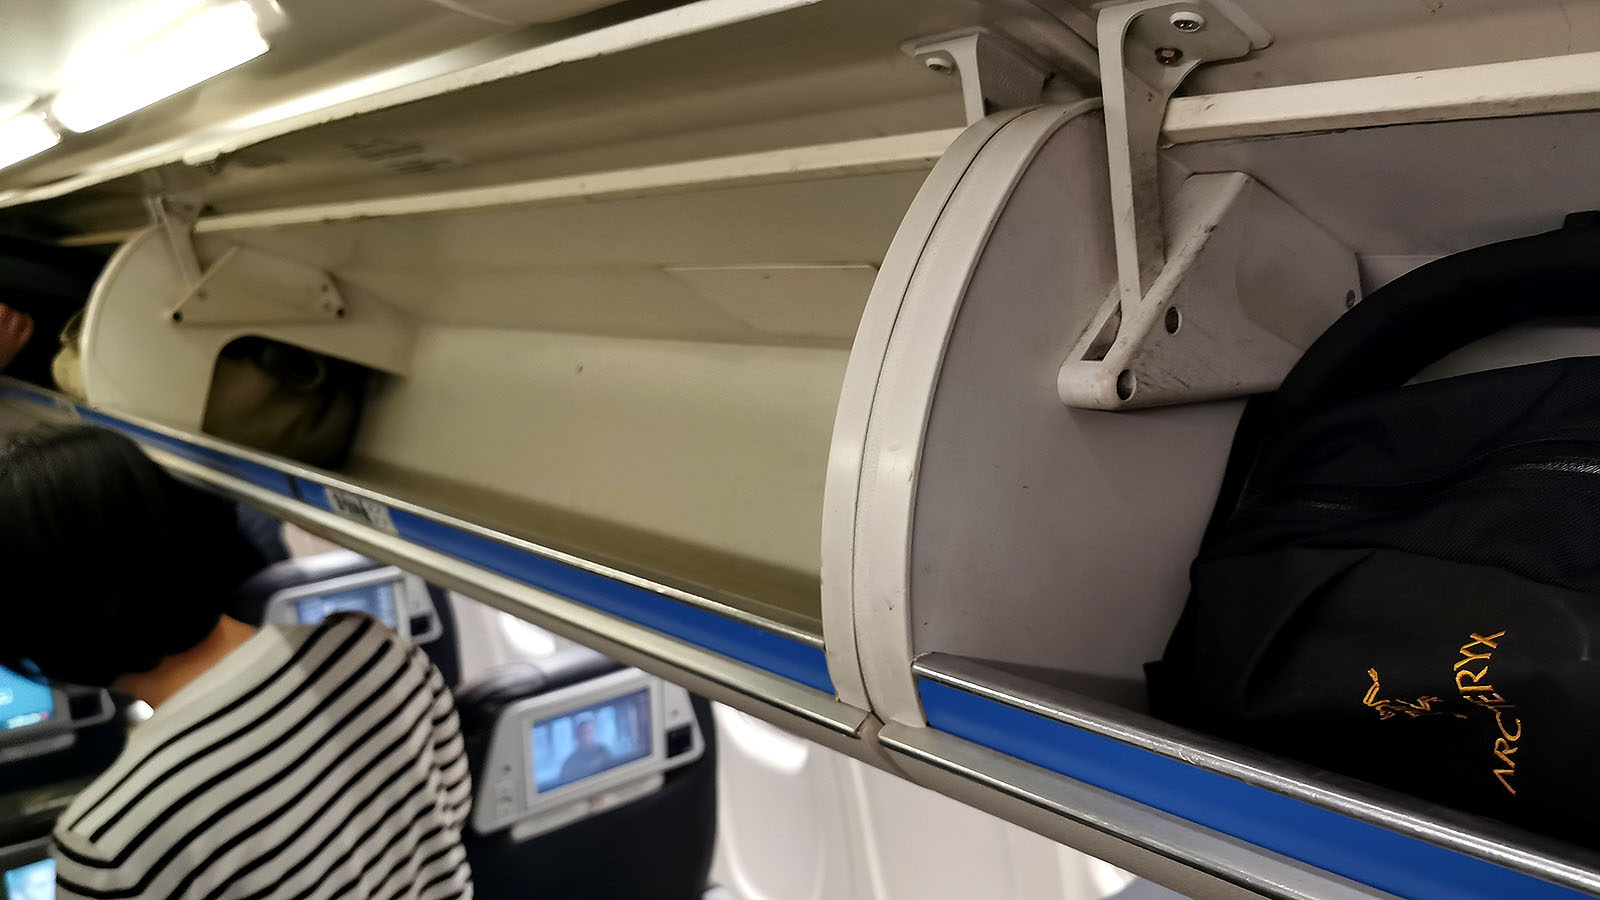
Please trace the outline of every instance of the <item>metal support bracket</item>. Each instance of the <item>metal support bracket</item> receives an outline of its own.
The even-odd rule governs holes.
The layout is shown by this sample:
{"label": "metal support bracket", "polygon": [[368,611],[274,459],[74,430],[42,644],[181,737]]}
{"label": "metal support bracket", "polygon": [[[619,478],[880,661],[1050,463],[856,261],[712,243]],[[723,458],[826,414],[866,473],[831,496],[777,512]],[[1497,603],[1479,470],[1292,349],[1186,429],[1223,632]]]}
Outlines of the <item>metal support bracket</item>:
{"label": "metal support bracket", "polygon": [[345,303],[334,281],[325,270],[238,245],[230,248],[194,282],[170,313],[173,322],[185,325],[253,325],[324,322],[345,318]]}
{"label": "metal support bracket", "polygon": [[151,193],[144,196],[144,204],[152,222],[159,230],[185,283],[192,286],[199,281],[202,273],[192,242],[192,227],[198,216],[200,205],[166,193]]}
{"label": "metal support bracket", "polygon": [[1305,346],[1343,310],[1345,297],[1359,288],[1353,254],[1314,223],[1241,172],[1194,176],[1181,189],[1171,210],[1164,211],[1159,180],[1159,139],[1168,101],[1190,72],[1205,62],[1239,58],[1270,43],[1270,35],[1228,0],[1142,0],[1102,8],[1097,28],[1104,101],[1117,288],[1093,313],[1057,377],[1061,401],[1075,407],[1115,409],[1223,398],[1274,388]]}
{"label": "metal support bracket", "polygon": [[946,74],[957,74],[961,80],[966,121],[969,125],[982,119],[995,110],[1028,106],[1039,102],[1051,68],[1022,48],[987,30],[973,29],[923,40],[903,46],[905,52],[922,61],[930,70]]}
{"label": "metal support bracket", "polygon": [[[1359,274],[1354,252],[1249,176],[1234,172],[1196,175],[1186,181],[1173,200],[1167,224],[1171,239],[1169,260],[1147,292],[1134,304],[1120,308],[1115,295],[1105,302],[1060,369],[1057,382],[1059,398],[1070,406],[1108,410],[1220,399],[1275,389],[1309,344],[1359,297]],[[1104,340],[1109,324],[1115,336]]]}
{"label": "metal support bracket", "polygon": [[1139,300],[1165,263],[1158,171],[1158,142],[1168,100],[1186,77],[1203,62],[1238,58],[1270,42],[1264,31],[1237,11],[1227,12],[1213,0],[1146,0],[1102,9],[1098,22],[1098,48],[1100,54],[1120,292],[1124,307]]}
{"label": "metal support bracket", "polygon": [[144,174],[144,204],[165,245],[185,291],[167,313],[173,323],[188,325],[251,325],[312,323],[345,318],[348,309],[335,283],[326,271],[243,246],[232,246],[208,268],[202,265],[194,241],[194,226],[203,205],[198,177],[189,171],[169,168]]}

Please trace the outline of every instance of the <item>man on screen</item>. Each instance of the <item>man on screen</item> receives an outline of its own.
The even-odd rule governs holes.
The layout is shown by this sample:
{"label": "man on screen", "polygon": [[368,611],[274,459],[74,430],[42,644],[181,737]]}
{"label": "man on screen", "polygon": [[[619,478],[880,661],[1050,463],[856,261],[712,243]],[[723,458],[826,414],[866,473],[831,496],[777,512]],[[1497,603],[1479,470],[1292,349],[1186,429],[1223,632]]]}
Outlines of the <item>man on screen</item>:
{"label": "man on screen", "polygon": [[593,714],[580,714],[575,724],[576,746],[563,763],[560,775],[561,782],[567,783],[605,771],[613,765],[614,757],[610,750],[598,741],[596,723]]}

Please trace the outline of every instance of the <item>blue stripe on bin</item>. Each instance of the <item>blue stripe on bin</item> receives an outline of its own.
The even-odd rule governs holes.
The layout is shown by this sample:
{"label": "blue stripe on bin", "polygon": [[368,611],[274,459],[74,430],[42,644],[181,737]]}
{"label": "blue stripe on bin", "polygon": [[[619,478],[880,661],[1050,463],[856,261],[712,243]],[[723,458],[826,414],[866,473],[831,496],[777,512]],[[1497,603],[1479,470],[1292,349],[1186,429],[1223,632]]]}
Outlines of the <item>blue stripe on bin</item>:
{"label": "blue stripe on bin", "polygon": [[266,465],[243,459],[221,451],[197,445],[181,439],[135,425],[85,407],[79,407],[78,412],[85,421],[118,431],[138,441],[156,446],[176,456],[196,462],[218,471],[241,479],[276,493],[292,496],[287,476],[280,471]]}
{"label": "blue stripe on bin", "polygon": [[755,666],[832,695],[834,691],[822,649],[686,604],[670,597],[553,560],[403,511],[391,509],[392,518],[400,537],[521,582]]}
{"label": "blue stripe on bin", "polygon": [[304,478],[296,477],[291,480],[295,492],[302,501],[325,511],[332,511],[331,505],[326,487],[316,482]]}
{"label": "blue stripe on bin", "polygon": [[[536,587],[758,667],[832,695],[835,691],[827,669],[825,653],[819,648],[680,602],[675,599],[392,508],[390,513],[400,537]],[[78,409],[84,420],[107,427],[191,460],[325,510],[332,510],[326,486],[310,480],[290,477],[278,470],[138,426],[87,408]]]}
{"label": "blue stripe on bin", "polygon": [[63,409],[55,396],[44,391],[13,384],[0,385],[0,399],[22,402],[43,407],[55,412],[59,412]]}
{"label": "blue stripe on bin", "polygon": [[[674,599],[404,511],[390,508],[390,517],[400,537],[490,571],[758,667],[832,695],[834,691],[823,650],[683,603]],[[331,512],[327,486],[297,476],[293,484],[303,502]]]}
{"label": "blue stripe on bin", "polygon": [[1336,874],[1412,900],[1568,900],[1589,895],[1325,809],[947,685],[922,679],[918,687],[929,724],[937,729],[1112,792]]}

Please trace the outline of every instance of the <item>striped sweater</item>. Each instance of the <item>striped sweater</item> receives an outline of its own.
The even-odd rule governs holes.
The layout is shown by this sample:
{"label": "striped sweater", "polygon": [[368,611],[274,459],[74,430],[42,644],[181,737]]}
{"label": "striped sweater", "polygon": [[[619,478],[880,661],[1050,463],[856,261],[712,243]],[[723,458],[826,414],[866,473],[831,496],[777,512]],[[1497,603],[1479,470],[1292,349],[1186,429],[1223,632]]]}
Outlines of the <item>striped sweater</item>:
{"label": "striped sweater", "polygon": [[461,838],[472,792],[459,724],[448,686],[423,654],[371,619],[338,615],[315,627],[265,627],[201,678],[182,689],[132,732],[122,757],[82,793],[60,819],[55,834],[59,898],[192,898],[196,900],[469,900],[473,891]]}

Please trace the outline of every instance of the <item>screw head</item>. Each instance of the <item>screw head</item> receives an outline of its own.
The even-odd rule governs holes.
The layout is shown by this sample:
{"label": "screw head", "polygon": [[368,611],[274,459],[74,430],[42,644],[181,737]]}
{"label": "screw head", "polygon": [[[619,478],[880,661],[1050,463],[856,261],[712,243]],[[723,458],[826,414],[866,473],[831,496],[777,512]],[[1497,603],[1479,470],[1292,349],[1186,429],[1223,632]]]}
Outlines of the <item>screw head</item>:
{"label": "screw head", "polygon": [[1172,14],[1169,19],[1171,26],[1180,32],[1193,33],[1202,30],[1206,24],[1206,20],[1203,15],[1192,11],[1180,11]]}
{"label": "screw head", "polygon": [[924,61],[926,67],[932,71],[941,74],[949,74],[954,71],[955,67],[953,61],[944,56],[929,56]]}
{"label": "screw head", "polygon": [[1183,59],[1183,53],[1180,49],[1172,47],[1160,47],[1155,52],[1155,58],[1160,65],[1167,66],[1177,65]]}

